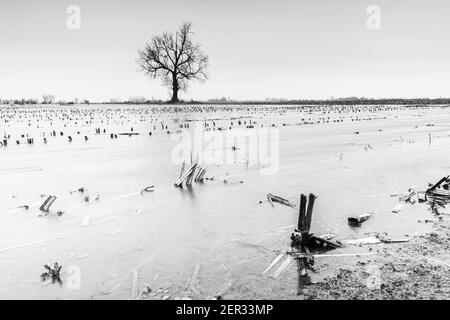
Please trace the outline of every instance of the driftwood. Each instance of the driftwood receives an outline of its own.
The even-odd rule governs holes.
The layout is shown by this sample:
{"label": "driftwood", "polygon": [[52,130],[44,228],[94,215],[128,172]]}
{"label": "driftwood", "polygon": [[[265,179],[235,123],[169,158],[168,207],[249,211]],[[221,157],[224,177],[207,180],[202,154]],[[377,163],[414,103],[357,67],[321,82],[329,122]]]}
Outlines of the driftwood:
{"label": "driftwood", "polygon": [[439,210],[442,209],[446,208],[445,207],[448,202],[448,200],[446,200],[434,197],[430,197],[429,204],[430,205],[429,210],[434,214],[439,215],[441,214]]}
{"label": "driftwood", "polygon": [[405,238],[401,239],[381,239],[381,242],[384,243],[400,243],[407,242],[410,240],[408,239]]}
{"label": "driftwood", "polygon": [[310,231],[314,204],[317,197],[313,194],[309,194],[308,199],[305,194],[301,194],[300,199],[299,215],[297,228],[291,235],[292,244],[291,245],[293,251],[302,256],[301,260],[297,261],[297,265],[299,270],[299,283],[303,283],[302,277],[307,276],[307,272],[306,268],[314,264],[314,256],[311,252],[310,248],[321,248],[326,247],[334,249],[340,246],[339,244],[333,242],[320,237],[314,236]]}
{"label": "driftwood", "polygon": [[318,237],[325,240],[330,240],[335,237],[335,234],[329,233],[325,234],[323,234],[319,236]]}
{"label": "driftwood", "polygon": [[444,177],[435,184],[428,189],[425,193],[426,199],[431,199],[432,201],[449,202],[450,200],[449,180],[449,176],[445,176],[447,177]]}
{"label": "driftwood", "polygon": [[190,174],[187,176],[186,181],[186,185],[189,186],[191,185],[194,178],[195,173],[197,166],[197,164],[195,164]]}
{"label": "driftwood", "polygon": [[441,179],[435,184],[431,186],[431,187],[427,189],[426,194],[429,195],[433,193],[433,191],[434,191],[441,186],[442,183],[450,181],[449,180],[449,178],[450,176],[446,176]]}
{"label": "driftwood", "polygon": [[[291,244],[292,252],[282,252],[276,257],[262,273],[265,274],[281,261],[286,253],[289,253],[286,258],[271,275],[275,279],[281,275],[290,265],[294,261],[293,256],[297,261],[297,267],[299,274],[299,289],[305,281],[308,282],[308,277],[307,268],[313,265],[315,255],[312,253],[311,248],[321,248],[326,247],[334,249],[340,247],[340,244],[336,243],[324,238],[313,235],[310,231],[312,219],[313,208],[317,197],[311,193],[308,197],[302,193],[300,196],[300,201],[298,222],[297,227],[291,235]],[[293,207],[286,199],[268,194],[267,199],[273,205],[272,201],[278,202]]]}
{"label": "driftwood", "polygon": [[[297,228],[291,236],[292,243],[291,244],[293,250],[299,253],[302,253],[306,256],[302,259],[297,261],[297,266],[299,274],[299,283],[303,281],[301,278],[307,275],[306,268],[310,265],[314,265],[314,259],[310,252],[308,245],[309,245],[311,240],[310,235],[310,228],[312,217],[312,213],[315,200],[316,196],[313,194],[309,194],[309,201],[307,205],[307,199],[305,194],[301,194],[300,199],[300,203],[298,223]],[[306,208],[308,204],[308,208]]]}
{"label": "driftwood", "polygon": [[204,176],[206,173],[206,169],[200,167],[194,179],[195,182],[203,182],[204,178]]}
{"label": "driftwood", "polygon": [[184,160],[181,168],[180,173],[179,179],[180,178],[183,176],[185,168],[185,163]]}
{"label": "driftwood", "polygon": [[273,208],[275,208],[275,207],[270,197],[267,197],[268,202],[270,203]]}
{"label": "driftwood", "polygon": [[189,169],[186,170],[181,176],[174,184],[175,187],[181,187],[183,182],[188,179],[188,178],[195,170],[197,166],[197,161],[194,162]]}
{"label": "driftwood", "polygon": [[307,200],[306,195],[302,194],[301,193],[300,200],[299,217],[298,221],[298,225],[297,229],[299,232],[308,233],[309,233],[309,229],[307,230],[305,230],[304,225],[306,210],[306,206]]}
{"label": "driftwood", "polygon": [[308,265],[313,265],[314,263],[314,258],[310,251],[309,247],[306,245],[301,245],[302,249],[305,253],[306,257],[306,261]]}
{"label": "driftwood", "polygon": [[175,182],[174,186],[177,187],[181,187],[183,182],[185,182],[187,186],[191,185],[193,181],[196,182],[203,182],[204,178],[204,176],[206,173],[206,169],[204,168],[198,167],[198,156],[194,163],[192,160],[192,154],[191,156],[191,167],[185,171],[185,162],[183,162],[180,173],[179,179]]}
{"label": "driftwood", "polygon": [[201,182],[203,182],[204,178],[204,174],[205,175],[207,170],[205,169],[203,169],[203,171],[199,177],[198,180]]}
{"label": "driftwood", "polygon": [[312,218],[312,213],[314,204],[316,197],[314,194],[310,194],[307,202],[307,196],[301,193],[300,199],[300,203],[298,223],[297,227],[296,232],[300,233],[300,235],[303,240],[300,239],[302,244],[306,244],[308,239]]}
{"label": "driftwood", "polygon": [[130,136],[135,135],[139,135],[139,133],[129,132],[131,133],[125,132],[121,132],[123,133],[117,133],[117,135],[126,135]]}
{"label": "driftwood", "polygon": [[322,247],[339,248],[340,246],[340,245],[327,239],[317,236],[310,234],[309,239],[312,244],[311,247]]}
{"label": "driftwood", "polygon": [[281,204],[289,206],[295,208],[295,205],[290,202],[286,199],[269,193],[268,195],[267,193],[267,199],[271,202],[277,202]]}
{"label": "driftwood", "polygon": [[48,212],[50,207],[56,199],[57,198],[56,196],[52,196],[50,195],[39,208],[41,211]]}
{"label": "driftwood", "polygon": [[386,239],[375,237],[366,237],[368,238],[352,239],[340,240],[339,242],[344,245],[367,245],[385,243],[398,243],[407,242],[410,240],[408,239]]}
{"label": "driftwood", "polygon": [[199,167],[195,175],[194,180],[196,182],[197,182],[199,177],[203,170],[201,167]]}
{"label": "driftwood", "polygon": [[154,190],[154,185],[150,186],[149,186],[141,190],[141,194],[143,194],[143,192],[153,192]]}
{"label": "driftwood", "polygon": [[428,201],[429,200],[434,201],[434,200],[444,202],[449,202],[450,200],[450,191],[446,190],[435,190],[426,195]]}
{"label": "driftwood", "polygon": [[[339,254],[314,254],[313,257],[316,258],[334,257],[338,257],[357,256],[363,256],[376,255],[379,253],[375,252],[365,252],[363,253],[359,253]],[[295,259],[301,259],[306,258],[306,254],[304,253],[292,252],[288,252],[286,253],[290,255]]]}
{"label": "driftwood", "polygon": [[363,215],[348,217],[348,220],[349,224],[356,226],[362,225],[361,224],[361,223],[369,219],[372,215],[373,214],[363,214]]}

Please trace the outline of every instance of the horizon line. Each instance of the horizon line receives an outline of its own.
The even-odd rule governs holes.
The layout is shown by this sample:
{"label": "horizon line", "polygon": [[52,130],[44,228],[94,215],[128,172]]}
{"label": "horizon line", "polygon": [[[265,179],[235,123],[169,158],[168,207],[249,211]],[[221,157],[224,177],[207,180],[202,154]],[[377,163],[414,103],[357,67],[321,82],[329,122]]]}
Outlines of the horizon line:
{"label": "horizon line", "polygon": [[7,99],[0,98],[0,105],[78,105],[101,104],[135,104],[139,105],[152,104],[182,105],[197,104],[217,104],[221,105],[232,104],[314,104],[326,103],[347,104],[353,104],[358,103],[363,104],[378,103],[386,103],[390,102],[394,104],[411,103],[450,103],[450,97],[430,97],[408,98],[395,97],[387,98],[346,97],[321,99],[316,98],[310,99],[293,99],[275,98],[255,99],[239,99],[221,98],[199,99],[181,100],[177,103],[173,103],[169,100],[157,99],[148,99],[145,97],[131,97],[127,100],[123,100],[115,98],[110,98],[109,101],[91,101],[88,99],[60,100],[54,100],[51,102],[47,102],[33,98]]}

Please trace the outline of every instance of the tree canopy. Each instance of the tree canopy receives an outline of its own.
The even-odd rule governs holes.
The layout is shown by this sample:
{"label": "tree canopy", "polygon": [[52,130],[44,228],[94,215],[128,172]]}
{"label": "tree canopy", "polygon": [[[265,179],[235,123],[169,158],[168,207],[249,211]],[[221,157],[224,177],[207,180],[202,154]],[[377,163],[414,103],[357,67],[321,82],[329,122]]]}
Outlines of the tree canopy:
{"label": "tree canopy", "polygon": [[207,73],[208,63],[208,56],[202,52],[199,44],[195,44],[192,40],[192,23],[186,22],[181,25],[179,29],[175,34],[166,32],[159,36],[153,37],[150,42],[146,44],[144,49],[138,52],[139,56],[137,62],[140,69],[144,74],[152,78],[158,78],[162,80],[163,85],[168,86],[172,92],[171,102],[179,102],[178,91],[187,89],[189,80],[194,80],[205,81],[208,77]]}

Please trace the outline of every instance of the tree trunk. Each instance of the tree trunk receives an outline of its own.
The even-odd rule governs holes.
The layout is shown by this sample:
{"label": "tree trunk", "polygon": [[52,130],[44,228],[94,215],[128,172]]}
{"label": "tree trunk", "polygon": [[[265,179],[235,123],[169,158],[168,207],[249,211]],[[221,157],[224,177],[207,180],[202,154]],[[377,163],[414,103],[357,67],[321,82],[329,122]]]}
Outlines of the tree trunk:
{"label": "tree trunk", "polygon": [[178,88],[175,88],[174,86],[171,100],[172,103],[176,103],[179,102],[178,95]]}
{"label": "tree trunk", "polygon": [[178,83],[176,77],[176,76],[173,77],[172,86],[172,96],[171,101],[172,103],[176,103],[179,102],[178,95],[179,88]]}

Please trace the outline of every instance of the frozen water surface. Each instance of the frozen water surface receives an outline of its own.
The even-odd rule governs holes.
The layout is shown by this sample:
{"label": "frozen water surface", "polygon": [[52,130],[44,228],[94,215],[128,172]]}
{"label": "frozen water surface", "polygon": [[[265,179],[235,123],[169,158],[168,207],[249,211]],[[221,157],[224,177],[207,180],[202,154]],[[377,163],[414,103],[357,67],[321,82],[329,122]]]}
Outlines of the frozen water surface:
{"label": "frozen water surface", "polygon": [[[448,109],[438,107],[418,108],[395,107],[378,110],[363,107],[358,112],[351,108],[334,107],[329,109],[256,106],[204,108],[157,106],[38,106],[22,108],[1,107],[1,134],[10,135],[7,147],[0,147],[0,298],[97,299],[132,298],[132,271],[138,268],[138,291],[148,285],[154,292],[161,288],[159,296],[203,298],[212,296],[231,279],[234,283],[229,290],[238,298],[250,297],[247,290],[277,254],[276,250],[286,248],[298,214],[296,209],[276,204],[274,208],[264,200],[267,192],[282,196],[298,205],[300,193],[313,193],[318,196],[313,216],[312,233],[335,233],[337,239],[366,237],[369,232],[386,232],[394,239],[426,231],[427,225],[416,220],[433,218],[425,205],[405,205],[400,213],[391,212],[399,199],[392,194],[404,194],[413,185],[420,191],[449,173],[450,143],[450,114]],[[217,127],[247,130],[258,133],[274,125],[279,133],[279,171],[272,175],[261,175],[261,165],[253,163],[247,168],[242,163],[208,164],[206,177],[237,175],[227,183],[217,180],[194,183],[191,188],[174,188],[181,165],[174,160],[173,153],[180,124],[190,124],[191,133],[197,120],[203,127],[205,120],[213,128],[212,120]],[[40,282],[43,264],[62,264],[62,285]],[[374,213],[360,228],[352,228],[347,223],[347,216]],[[58,196],[47,216],[38,210],[47,195]],[[269,290],[273,282],[292,286],[287,276],[275,280],[267,277],[263,291]],[[185,288],[196,267],[200,266],[194,292]],[[337,253],[368,252],[366,247],[336,249]],[[73,283],[72,270],[80,270],[80,287]],[[110,139],[110,133],[132,132],[140,135],[119,135],[117,139]],[[246,129],[244,124],[238,125],[238,118],[248,125],[251,118],[255,128]],[[155,184],[155,191],[141,194],[141,189]],[[34,145],[26,144],[26,134],[34,138]],[[326,260],[330,268],[340,261]],[[30,206],[29,211],[18,207],[23,205]],[[101,128],[101,134],[95,134],[95,128]],[[84,194],[76,191],[81,187],[85,188]],[[65,211],[60,217],[57,210]]]}

